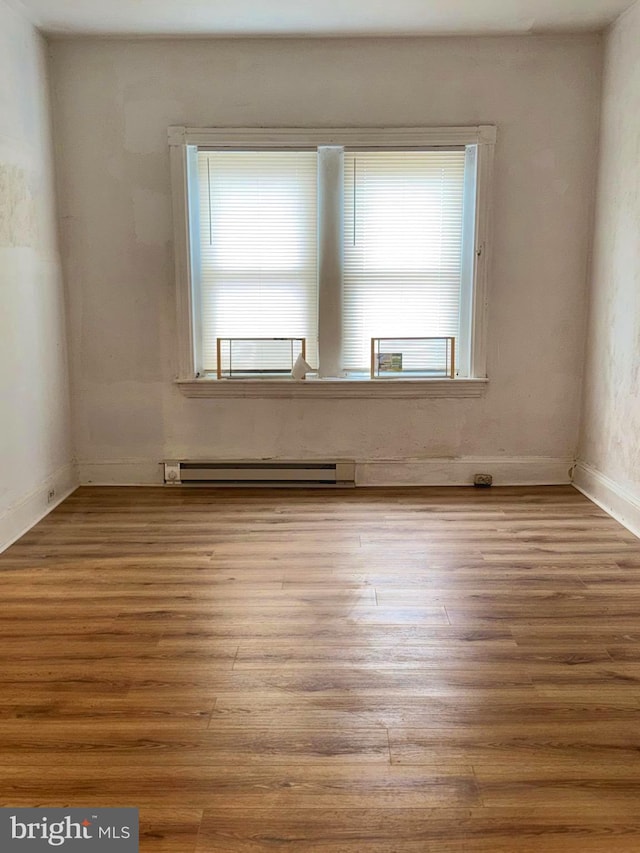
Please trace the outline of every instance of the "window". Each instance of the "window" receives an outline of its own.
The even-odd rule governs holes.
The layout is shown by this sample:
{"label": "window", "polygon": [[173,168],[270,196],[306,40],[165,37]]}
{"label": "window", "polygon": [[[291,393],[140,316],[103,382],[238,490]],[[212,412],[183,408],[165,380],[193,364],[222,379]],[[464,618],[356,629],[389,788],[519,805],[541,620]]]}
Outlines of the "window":
{"label": "window", "polygon": [[[195,308],[201,327],[201,372],[212,375],[217,369],[216,338],[237,338],[304,337],[307,341],[307,352],[317,353],[317,157],[315,152],[299,151],[284,152],[264,151],[246,152],[198,151],[199,233],[192,233],[191,239],[199,243],[200,263],[196,274],[199,278],[200,305]],[[262,368],[262,360],[256,352],[256,372]]]}
{"label": "window", "polygon": [[462,273],[465,152],[463,148],[452,150],[364,152],[350,151],[344,154],[344,247],[345,257],[343,281],[343,364],[347,371],[362,371],[369,362],[371,338],[384,334],[385,338],[452,336],[460,342],[460,312]]}
{"label": "window", "polygon": [[[485,378],[484,336],[489,183],[495,131],[494,127],[437,129],[221,130],[171,128],[180,354],[179,382],[189,391],[195,379],[212,387],[217,368],[217,338],[305,338],[307,359],[322,380],[348,385],[368,383],[367,396],[378,396],[372,387],[392,384],[368,382],[372,337],[455,337],[456,380],[447,382],[451,396],[466,395],[471,386],[459,381]],[[255,347],[255,379],[265,373],[261,347]],[[425,382],[414,385],[401,396],[424,394]]]}

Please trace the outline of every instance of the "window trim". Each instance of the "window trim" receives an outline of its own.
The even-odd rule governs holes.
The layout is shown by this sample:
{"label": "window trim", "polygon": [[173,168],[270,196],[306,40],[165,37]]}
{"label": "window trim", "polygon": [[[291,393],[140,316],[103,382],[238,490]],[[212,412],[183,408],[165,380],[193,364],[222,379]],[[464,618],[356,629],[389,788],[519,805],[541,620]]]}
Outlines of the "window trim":
{"label": "window trim", "polygon": [[[478,396],[486,389],[487,322],[493,166],[497,130],[495,126],[480,125],[467,127],[265,128],[201,128],[173,126],[168,129],[172,189],[177,320],[178,357],[176,382],[185,396],[248,397],[327,397],[369,397]],[[219,380],[212,378],[197,378],[195,354],[197,345],[192,271],[195,263],[190,237],[189,206],[189,182],[193,180],[193,157],[198,148],[299,149],[333,145],[352,147],[435,147],[476,145],[477,149],[475,252],[473,275],[473,295],[470,314],[471,326],[469,379],[376,381],[347,379],[310,381],[304,385],[288,380],[277,382],[266,380]]]}
{"label": "window trim", "polygon": [[347,398],[382,399],[410,399],[430,397],[470,398],[484,396],[488,385],[487,378],[465,379],[403,379],[399,380],[343,379],[308,379],[303,382],[288,380],[259,379],[217,380],[206,378],[175,381],[184,396],[192,398],[214,397],[219,398],[247,398],[251,397],[272,398],[341,399]]}

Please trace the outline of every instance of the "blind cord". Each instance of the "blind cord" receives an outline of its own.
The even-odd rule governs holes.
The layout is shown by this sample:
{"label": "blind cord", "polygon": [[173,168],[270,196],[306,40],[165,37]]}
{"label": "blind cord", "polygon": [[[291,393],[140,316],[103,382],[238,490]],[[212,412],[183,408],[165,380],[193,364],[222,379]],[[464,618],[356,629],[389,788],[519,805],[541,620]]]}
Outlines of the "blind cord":
{"label": "blind cord", "polygon": [[209,245],[212,246],[213,245],[212,234],[212,210],[211,187],[211,180],[210,161],[207,157],[208,192],[208,202],[209,224]]}
{"label": "blind cord", "polygon": [[354,157],[353,164],[353,246],[356,247],[356,210],[357,202],[356,179],[356,170],[357,158]]}

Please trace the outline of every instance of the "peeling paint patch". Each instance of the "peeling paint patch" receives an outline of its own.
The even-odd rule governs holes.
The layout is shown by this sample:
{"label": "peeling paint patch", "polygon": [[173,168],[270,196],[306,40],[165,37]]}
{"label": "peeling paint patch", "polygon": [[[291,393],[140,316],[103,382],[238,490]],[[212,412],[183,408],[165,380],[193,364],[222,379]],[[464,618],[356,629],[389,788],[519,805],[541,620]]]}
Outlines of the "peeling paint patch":
{"label": "peeling paint patch", "polygon": [[0,248],[34,247],[37,243],[37,220],[35,200],[30,187],[28,175],[25,170],[13,165],[0,163]]}

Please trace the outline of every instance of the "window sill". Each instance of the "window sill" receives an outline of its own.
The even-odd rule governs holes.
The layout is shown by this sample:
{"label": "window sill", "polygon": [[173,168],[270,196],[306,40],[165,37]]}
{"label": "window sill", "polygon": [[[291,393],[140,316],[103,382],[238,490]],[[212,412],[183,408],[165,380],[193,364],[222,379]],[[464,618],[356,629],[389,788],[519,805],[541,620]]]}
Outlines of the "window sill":
{"label": "window sill", "polygon": [[184,396],[191,398],[296,398],[319,399],[410,399],[433,398],[476,398],[484,395],[488,384],[488,379],[364,380],[348,380],[332,379],[297,381],[291,380],[236,380],[195,379],[175,381]]}

